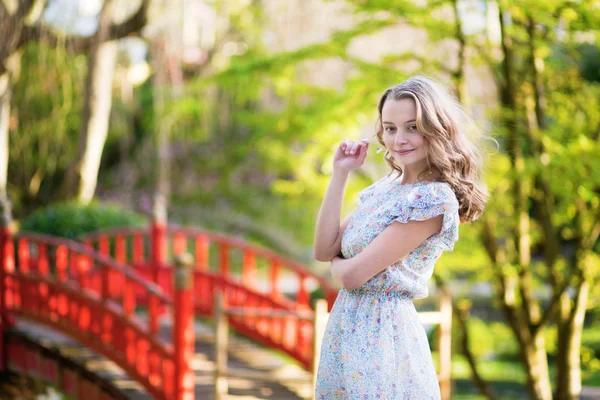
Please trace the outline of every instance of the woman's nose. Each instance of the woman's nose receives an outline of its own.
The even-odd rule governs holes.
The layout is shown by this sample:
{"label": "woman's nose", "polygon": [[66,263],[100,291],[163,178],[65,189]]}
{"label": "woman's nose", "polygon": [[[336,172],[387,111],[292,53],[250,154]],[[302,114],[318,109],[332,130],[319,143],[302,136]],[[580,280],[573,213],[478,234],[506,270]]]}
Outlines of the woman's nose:
{"label": "woman's nose", "polygon": [[398,144],[405,144],[407,143],[407,139],[406,138],[402,133],[398,132],[395,138],[395,142]]}

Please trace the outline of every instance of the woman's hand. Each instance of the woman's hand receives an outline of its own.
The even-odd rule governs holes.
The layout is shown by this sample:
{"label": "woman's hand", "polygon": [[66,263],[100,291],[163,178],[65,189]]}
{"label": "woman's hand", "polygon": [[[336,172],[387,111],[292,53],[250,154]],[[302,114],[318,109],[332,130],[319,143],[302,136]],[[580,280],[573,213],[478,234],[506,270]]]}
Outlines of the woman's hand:
{"label": "woman's hand", "polygon": [[342,272],[340,262],[344,260],[344,259],[338,256],[335,256],[331,261],[331,274],[335,281],[341,285],[343,285],[343,283],[341,273]]}
{"label": "woman's hand", "polygon": [[356,142],[343,139],[338,148],[334,156],[333,166],[335,170],[348,173],[354,169],[362,166],[367,155],[368,149],[368,139],[361,139],[360,141]]}

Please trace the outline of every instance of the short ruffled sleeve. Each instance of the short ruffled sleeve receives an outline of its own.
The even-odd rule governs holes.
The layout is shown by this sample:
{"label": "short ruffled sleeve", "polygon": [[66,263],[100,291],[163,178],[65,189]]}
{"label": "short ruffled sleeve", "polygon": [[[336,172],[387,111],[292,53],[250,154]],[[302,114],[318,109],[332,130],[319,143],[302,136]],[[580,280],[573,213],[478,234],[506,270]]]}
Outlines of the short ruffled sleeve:
{"label": "short ruffled sleeve", "polygon": [[443,215],[443,224],[440,231],[432,236],[429,240],[435,239],[445,251],[451,252],[454,248],[454,244],[458,239],[458,229],[460,221],[458,210],[458,201],[453,191],[447,183],[436,182],[418,186],[412,189],[404,200],[397,203],[393,209],[393,221],[397,221],[402,223],[406,223],[411,220],[418,221],[422,221],[435,217],[439,215]]}

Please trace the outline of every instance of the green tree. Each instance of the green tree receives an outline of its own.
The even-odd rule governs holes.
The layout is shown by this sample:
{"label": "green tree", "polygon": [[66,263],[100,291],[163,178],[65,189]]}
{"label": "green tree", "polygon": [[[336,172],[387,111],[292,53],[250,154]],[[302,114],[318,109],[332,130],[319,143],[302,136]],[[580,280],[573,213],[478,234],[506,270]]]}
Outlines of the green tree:
{"label": "green tree", "polygon": [[[89,204],[94,197],[97,184],[101,159],[109,128],[110,114],[112,105],[114,72],[117,60],[117,41],[111,31],[118,4],[115,0],[105,0],[98,17],[98,27],[97,32],[91,40],[88,56],[88,72],[86,77],[84,103],[78,146],[78,150],[73,167],[69,169],[64,185],[65,198],[74,198],[83,204]],[[134,13],[141,21],[138,30],[142,28],[151,0],[141,0],[138,10]]]}
{"label": "green tree", "polygon": [[[593,155],[598,153],[598,85],[584,79],[578,58],[583,38],[596,38],[593,27],[598,26],[598,12],[590,2],[555,2],[540,4],[529,2],[486,2],[486,16],[497,14],[494,26],[499,29],[499,41],[482,31],[467,34],[459,19],[461,2],[439,1],[417,5],[407,1],[353,1],[358,22],[354,30],[335,33],[330,42],[237,65],[218,76],[235,86],[246,76],[261,77],[272,83],[276,94],[285,106],[281,112],[238,113],[241,120],[252,129],[252,145],[266,165],[276,165],[280,177],[274,181],[274,187],[316,209],[328,176],[329,154],[341,138],[360,128],[360,120],[369,120],[378,94],[384,88],[408,75],[409,61],[420,63],[419,71],[448,77],[453,80],[461,99],[470,104],[464,85],[470,78],[465,72],[465,66],[487,65],[497,90],[497,109],[489,108],[494,132],[501,144],[501,152],[490,161],[488,176],[491,198],[485,218],[467,229],[478,231],[480,246],[487,254],[492,274],[482,267],[481,276],[490,276],[496,287],[495,297],[519,346],[531,399],[551,399],[552,392],[544,330],[554,324],[558,327],[556,398],[576,399],[581,391],[579,351],[584,318],[591,287],[597,287],[598,258],[595,250],[600,232],[598,161]],[[351,40],[389,26],[386,20],[396,21],[399,17],[409,25],[428,32],[427,50],[444,44],[457,52],[458,68],[449,68],[443,59],[406,54],[392,54],[375,63],[350,55],[347,49]],[[300,62],[339,56],[352,65],[355,72],[340,91],[312,87],[297,79]],[[547,289],[550,297],[538,296]]]}
{"label": "green tree", "polygon": [[[8,170],[9,129],[12,115],[18,115],[18,110],[13,110],[12,96],[14,85],[20,75],[21,67],[21,54],[26,45],[31,42],[42,41],[54,47],[59,44],[71,52],[77,53],[90,48],[91,44],[97,42],[99,31],[92,36],[66,35],[58,33],[41,18],[47,6],[47,0],[22,0],[16,1],[0,0],[0,32],[3,38],[0,49],[0,202],[7,198]],[[148,2],[144,1],[137,11],[120,24],[110,24],[105,39],[118,39],[137,31],[144,26]]]}

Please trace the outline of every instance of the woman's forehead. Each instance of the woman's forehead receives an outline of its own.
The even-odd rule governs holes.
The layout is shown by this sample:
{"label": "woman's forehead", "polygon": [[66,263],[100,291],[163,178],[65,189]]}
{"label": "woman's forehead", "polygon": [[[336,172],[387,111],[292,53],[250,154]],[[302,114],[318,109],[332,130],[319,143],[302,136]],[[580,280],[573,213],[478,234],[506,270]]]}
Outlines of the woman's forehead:
{"label": "woman's forehead", "polygon": [[414,100],[405,98],[399,100],[393,99],[387,99],[384,104],[382,110],[382,120],[390,122],[398,122],[403,123],[416,118],[416,108]]}

